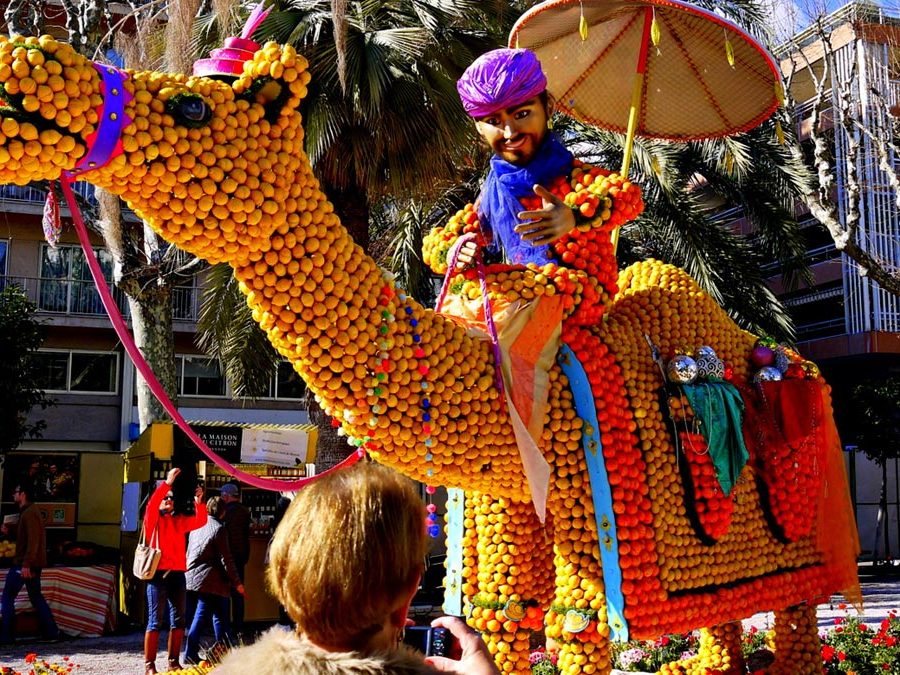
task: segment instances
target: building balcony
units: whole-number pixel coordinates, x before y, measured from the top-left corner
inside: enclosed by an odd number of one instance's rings
[[[0,190],[0,205],[4,210],[28,213],[40,213],[46,200],[46,190],[33,186],[1,185]],[[73,184],[73,191],[92,205],[97,205],[94,185],[80,181]]]
[[[847,332],[845,318],[835,318],[820,321],[801,324],[796,325],[797,342],[804,342],[843,335]]]
[[[31,214],[41,214],[46,200],[46,190],[34,186],[0,185],[0,211]],[[98,204],[95,193],[95,188],[92,184],[81,181],[72,184],[73,192],[79,197],[83,198],[92,208],[96,208]],[[123,202],[122,217],[126,222],[140,222],[139,218]],[[62,215],[69,216],[68,206],[63,198],[60,205]]]
[[[27,298],[36,305],[38,310],[42,315],[54,317],[53,325],[94,326],[107,326],[109,322],[93,280],[80,280],[2,276],[0,280],[0,289],[10,285],[17,285],[23,290]],[[196,322],[199,311],[199,293],[196,287],[176,287],[172,289],[173,315],[174,321]],[[127,320],[130,316],[129,306],[125,294],[117,288],[111,287],[112,294],[120,311]]]

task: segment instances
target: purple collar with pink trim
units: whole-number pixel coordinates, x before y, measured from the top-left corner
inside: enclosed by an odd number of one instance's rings
[[[94,67],[102,77],[101,94],[104,100],[98,111],[99,122],[96,131],[86,139],[88,149],[86,153],[72,170],[64,172],[64,177],[74,181],[85,173],[103,167],[123,151],[121,138],[123,129],[133,121],[125,114],[125,106],[132,100],[132,95],[124,86],[128,76],[125,72],[112,66],[94,63]]]

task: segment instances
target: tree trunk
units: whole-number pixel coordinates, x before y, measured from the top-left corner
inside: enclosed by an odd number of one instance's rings
[[[99,224],[107,249],[114,260],[114,283],[127,297],[131,315],[133,332],[136,344],[171,399],[176,402],[177,396],[172,319],[171,285],[159,278],[155,266],[144,263],[143,256],[152,257],[153,251],[148,251],[147,243],[154,244],[157,237],[148,226],[123,223],[119,197],[98,189],[96,193],[101,216]],[[136,382],[140,429],[144,429],[154,421],[170,419],[139,373]]]
[[[355,449],[348,442],[346,437],[338,434],[337,429],[331,423],[331,418],[321,408],[311,394],[307,398],[307,406],[311,423],[317,425],[318,435],[315,463],[316,471],[320,473],[336,465],[349,456]]]
[[[138,297],[128,296],[128,300],[136,345],[153,370],[160,383],[174,401],[177,381],[174,354],[174,338],[172,328],[172,313],[171,288],[164,283],[149,290],[143,290]],[[170,419],[142,376],[138,372],[136,382],[138,411],[141,431],[154,421]]]

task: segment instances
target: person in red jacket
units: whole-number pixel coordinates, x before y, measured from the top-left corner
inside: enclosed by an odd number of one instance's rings
[[[177,467],[168,472],[166,480],[159,485],[148,501],[144,519],[144,527],[148,542],[158,541],[161,556],[158,568],[153,578],[147,582],[148,625],[145,633],[144,648],[145,669],[146,675],[153,675],[158,672],[155,663],[158,647],[159,631],[163,621],[163,614],[168,604],[169,616],[168,657],[168,670],[180,670],[179,656],[185,631],[186,585],[185,573],[187,568],[186,551],[186,536],[188,532],[204,526],[208,519],[206,506],[203,500],[203,488],[198,486],[195,493],[195,515],[175,514],[172,486],[180,471]]]

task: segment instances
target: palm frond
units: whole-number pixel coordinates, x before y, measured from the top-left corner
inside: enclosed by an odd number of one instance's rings
[[[198,347],[207,355],[218,360],[222,371],[237,397],[255,398],[267,394],[269,385],[277,370],[277,366],[282,360],[254,319],[230,267],[224,263],[209,269],[201,301],[196,338]]]

